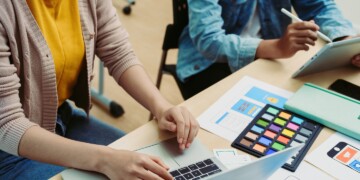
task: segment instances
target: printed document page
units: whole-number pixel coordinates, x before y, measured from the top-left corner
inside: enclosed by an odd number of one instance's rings
[[[289,97],[293,96],[293,93],[258,80],[247,76],[245,76],[203,113],[198,118],[201,127],[206,130],[211,132],[232,142],[244,130],[248,124],[260,111],[266,104],[270,104],[282,108]]]
[[[338,179],[360,179],[360,141],[358,141],[342,134],[337,132],[331,136],[316,149],[311,153],[305,157],[305,160],[327,173],[333,176]]]

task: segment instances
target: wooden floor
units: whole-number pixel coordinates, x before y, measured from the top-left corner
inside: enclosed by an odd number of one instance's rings
[[[172,22],[172,1],[170,0],[161,1],[147,0],[138,0],[134,6],[132,6],[132,11],[130,15],[124,15],[122,12],[122,8],[128,3],[124,0],[113,0],[113,4],[117,8],[120,20],[130,34],[130,40],[137,55],[142,62],[154,83],[155,82],[160,61],[162,51],[161,49],[166,25]],[[109,76],[107,71],[105,71],[105,78],[104,95],[109,98],[121,104],[125,111],[124,115],[118,118],[114,118],[108,113],[95,104],[91,110],[92,115],[112,125],[121,129],[126,132],[130,132],[148,121],[149,113],[148,111],[135,101]],[[183,101],[174,79],[171,76],[165,75],[160,89],[162,93],[171,103],[178,104]],[[176,62],[177,50],[169,51],[168,62]],[[92,87],[97,88],[98,80],[96,75]],[[97,67],[94,71],[98,74]]]

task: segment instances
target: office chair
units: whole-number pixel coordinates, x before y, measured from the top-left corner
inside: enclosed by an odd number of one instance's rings
[[[124,110],[121,105],[109,99],[103,94],[104,88],[104,65],[100,60],[99,65],[99,82],[98,89],[92,87],[91,90],[91,94],[92,100],[105,110],[110,113],[113,117],[118,117],[124,114]],[[135,0],[125,0],[129,3],[123,9],[123,13],[128,16],[131,12],[131,6],[135,4]]]
[[[161,82],[163,74],[169,74],[173,76],[177,84],[184,99],[187,99],[191,96],[187,92],[185,87],[183,83],[178,79],[176,72],[176,64],[166,64],[166,61],[168,50],[173,49],[178,49],[179,38],[184,28],[188,23],[188,11],[187,0],[173,0],[173,24],[168,24],[166,28],[162,49],[163,50],[161,58],[160,65],[156,82],[156,87],[160,89]]]
[[[135,0],[127,0],[128,4],[129,5],[127,5],[122,9],[124,10],[122,10],[125,15],[130,15],[131,13],[131,6],[134,5],[135,5]]]

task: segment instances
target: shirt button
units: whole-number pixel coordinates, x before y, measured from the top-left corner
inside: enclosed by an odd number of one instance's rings
[[[94,37],[94,34],[90,34],[89,37],[91,39],[95,38]]]
[[[195,65],[194,68],[194,70],[199,70],[200,69],[199,65]]]

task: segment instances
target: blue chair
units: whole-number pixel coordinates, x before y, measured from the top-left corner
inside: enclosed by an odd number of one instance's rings
[[[177,49],[179,42],[179,38],[184,28],[188,23],[188,13],[187,0],[173,0],[172,6],[173,12],[173,23],[167,25],[164,37],[162,48],[162,54],[160,62],[160,66],[158,71],[156,83],[156,87],[160,88],[161,83],[163,74],[168,74],[172,76],[175,80],[183,97],[185,100],[192,96],[188,93],[188,89],[192,87],[186,87],[180,80],[177,76],[176,71],[176,64],[166,64],[167,55],[168,51],[172,49]]]

